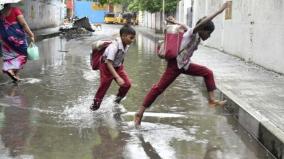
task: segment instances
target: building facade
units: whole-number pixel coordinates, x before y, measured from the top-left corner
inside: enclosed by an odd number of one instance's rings
[[[89,18],[89,20],[93,23],[103,23],[104,21],[104,15],[108,12],[113,10],[113,7],[109,7],[108,5],[102,6],[97,2],[95,2],[87,0],[74,0],[74,15],[78,17],[79,18],[85,17],[85,16]]]
[[[216,27],[216,29],[211,39],[206,42],[206,45],[222,50],[227,53],[241,58],[247,61],[257,64],[275,72],[284,73],[284,64],[282,60],[284,56],[283,52],[284,48],[284,6],[284,0],[262,1],[261,2],[254,0],[233,0],[228,14],[225,20],[225,13],[215,18],[214,20]],[[224,0],[203,0],[201,1],[195,0],[193,11],[193,21],[197,21],[198,19],[215,11],[220,7]]]
[[[39,0],[35,0],[31,1],[29,0],[22,2],[17,4],[17,6],[21,7],[23,11],[26,20],[31,28],[32,29],[40,29],[45,28],[56,27],[62,24],[66,15],[66,8],[64,2],[64,0],[43,0],[45,1]]]
[[[205,45],[216,48],[227,53],[256,64],[273,71],[283,74],[284,72],[284,64],[281,59],[284,59],[283,49],[284,51],[284,30],[283,32],[284,24],[284,0],[270,1],[264,1],[260,3],[254,0],[239,0],[235,1],[231,1],[231,7],[227,11],[216,17],[213,21],[215,24],[215,30],[211,38],[204,42]],[[178,4],[176,15],[177,20],[193,27],[199,19],[216,11],[224,2],[223,0],[181,0]],[[150,13],[141,11],[139,14],[139,25],[157,30],[162,29],[162,13]]]

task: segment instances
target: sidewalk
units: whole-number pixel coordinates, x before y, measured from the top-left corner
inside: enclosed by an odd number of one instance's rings
[[[214,73],[220,97],[229,100],[225,107],[229,112],[233,114],[240,124],[252,135],[268,149],[277,159],[284,159],[284,89],[284,76],[265,69],[256,65],[243,61],[238,58],[229,55],[215,49],[203,46],[200,46],[193,56],[192,60],[197,63],[204,65],[212,69]],[[136,31],[148,34],[147,30],[140,27]],[[156,38],[160,36],[154,36],[151,38]]]

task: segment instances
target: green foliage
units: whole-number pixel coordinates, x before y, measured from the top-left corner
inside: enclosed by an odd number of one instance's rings
[[[119,4],[122,3],[120,2],[125,0],[123,0],[99,0],[99,3],[103,5],[106,4]],[[96,0],[92,0],[95,2],[96,2]]]
[[[140,5],[139,0],[133,0],[128,6],[128,10],[134,12],[138,12],[140,9]]]
[[[165,12],[170,12],[168,13],[172,12],[175,12],[177,8],[178,2],[181,0],[165,0]]]
[[[139,11],[139,10],[143,11],[147,11],[152,13],[162,11],[163,7],[163,0],[99,0],[100,4],[120,4],[128,8],[128,10],[135,12]],[[173,12],[176,10],[179,0],[165,0],[165,12]]]
[[[138,6],[137,6],[137,2],[135,3],[137,7],[135,7],[140,9],[139,10],[151,12],[152,13],[162,11],[163,7],[163,0],[146,0],[140,1],[138,0],[138,2]],[[178,0],[165,0],[165,12],[174,12],[176,10],[178,2],[180,1]],[[133,0],[134,2],[137,1],[137,0]]]

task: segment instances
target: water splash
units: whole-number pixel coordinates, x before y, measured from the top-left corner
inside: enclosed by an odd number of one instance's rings
[[[32,84],[39,83],[43,80],[35,78],[22,78],[21,81],[21,83],[26,84],[24,83]]]
[[[105,98],[101,105],[101,106],[97,111],[93,112],[89,108],[91,104],[92,99],[91,95],[87,100],[86,97],[78,98],[77,103],[72,106],[66,106],[66,107],[62,114],[60,118],[62,123],[68,124],[72,126],[83,128],[91,128],[96,127],[96,125],[103,123],[108,125],[111,127],[115,127],[117,123],[113,117],[114,115],[113,109],[114,105],[114,100],[115,96],[110,96]]]

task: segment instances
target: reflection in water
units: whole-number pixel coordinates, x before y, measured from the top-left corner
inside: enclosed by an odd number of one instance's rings
[[[31,135],[30,117],[30,113],[27,109],[27,102],[25,97],[21,94],[20,89],[16,86],[12,86],[11,88],[7,87],[6,89],[6,93],[3,100],[7,100],[8,107],[3,107],[4,118],[3,125],[1,129],[1,138],[4,145],[9,151],[9,156],[17,156],[22,155],[27,144],[29,136]]]
[[[99,135],[99,140],[100,140],[99,144],[94,146],[92,151],[93,157],[95,159],[124,159],[124,154],[125,146],[127,143],[127,139],[129,138],[129,134],[121,132],[119,132],[104,126],[101,126],[97,128],[97,131]]]
[[[141,144],[145,152],[149,158],[154,159],[162,159],[160,155],[159,155],[155,149],[151,144],[150,142],[146,142],[144,139],[143,135],[139,135],[139,139],[141,142]]]
[[[155,55],[155,41],[138,33],[136,43],[130,47],[125,63],[126,68],[133,81],[133,86],[128,95],[122,104],[130,113],[121,116],[116,111],[113,101],[115,96],[109,95],[105,98],[99,111],[91,113],[89,106],[96,91],[99,83],[99,73],[90,69],[89,60],[89,48],[95,37],[67,41],[57,38],[48,39],[38,43],[42,55],[39,61],[31,61],[26,65],[23,77],[26,77],[25,81],[19,84],[21,89],[5,84],[0,86],[0,124],[0,133],[1,137],[0,148],[0,158],[49,159],[57,158],[61,159],[102,158],[146,159],[150,158],[177,159],[201,159],[220,158],[229,159],[233,158],[241,159],[246,157],[250,159],[267,158],[263,149],[248,137],[245,133],[241,134],[242,129],[238,129],[235,122],[231,123],[231,115],[224,115],[222,110],[208,109],[206,97],[201,92],[200,82],[194,78],[190,78],[183,76],[179,77],[173,84],[145,115],[145,123],[140,131],[134,129],[133,121],[133,113],[141,103],[146,93],[164,71],[166,62]],[[117,88],[113,86],[108,94],[116,94]],[[23,154],[32,154],[29,156]]]
[[[184,129],[170,125],[164,124],[156,124],[145,122],[142,128],[138,130],[131,128],[131,124],[134,124],[129,122],[127,127],[125,127],[125,131],[131,134],[132,142],[129,142],[127,147],[129,152],[130,158],[135,158],[135,156],[138,158],[146,158],[145,155],[149,157],[152,156],[158,156],[165,159],[179,159],[178,155],[184,155],[185,151],[179,152],[183,154],[177,154],[176,152],[178,148],[184,146],[182,142],[192,142],[196,141],[195,137],[188,134]],[[149,152],[153,150],[155,152]],[[143,151],[145,153],[140,153]]]
[[[205,159],[223,159],[224,157],[222,155],[222,151],[220,147],[218,146],[212,146],[209,142],[206,147],[206,152],[204,158]],[[233,157],[232,155],[231,157]]]
[[[64,63],[65,54],[64,52],[60,52],[61,50],[65,50],[65,45],[66,41],[63,39],[57,38],[53,38],[51,39],[47,39],[43,42],[39,43],[39,48],[42,52],[42,59],[44,62],[42,66],[45,70],[47,66],[58,67],[63,65]]]
[[[138,50],[143,50],[143,53],[149,54],[153,54],[156,50],[157,46],[155,40],[152,39],[144,36],[142,34],[138,34],[137,37]]]

